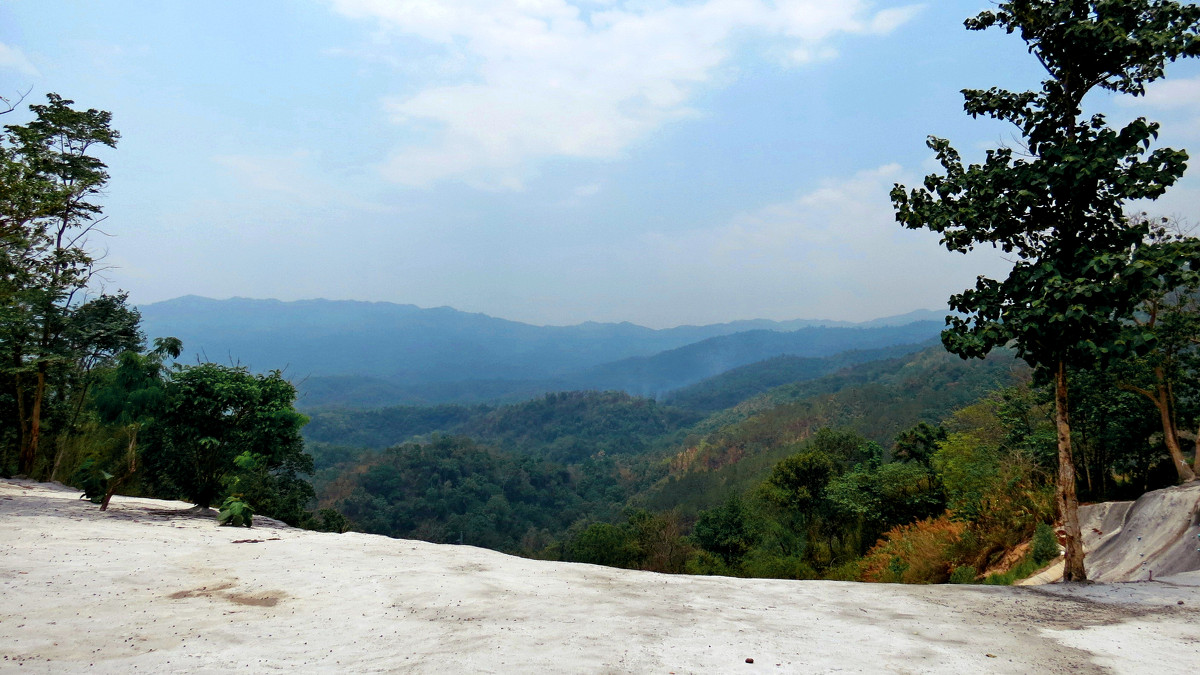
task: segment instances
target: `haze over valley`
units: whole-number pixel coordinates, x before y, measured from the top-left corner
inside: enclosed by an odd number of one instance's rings
[[[801,319],[783,322],[758,320],[654,330],[630,324],[589,323],[562,327],[536,326],[446,308],[422,309],[409,305],[320,300],[289,302],[244,299],[216,300],[188,297],[140,307],[144,329],[150,336],[174,336],[184,341],[183,361],[212,360],[245,365],[256,371],[282,370],[302,388],[301,404],[307,407],[353,400],[369,389],[378,392],[370,404],[482,401],[577,389],[619,390],[654,397],[737,367],[777,356],[827,357],[840,353],[920,344],[937,337],[944,313],[922,311],[855,324],[845,322]],[[879,357],[864,354],[861,361]]]

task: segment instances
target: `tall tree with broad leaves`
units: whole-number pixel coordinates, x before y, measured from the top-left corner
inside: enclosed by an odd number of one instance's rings
[[[39,455],[44,405],[54,366],[76,360],[65,337],[71,312],[95,272],[95,260],[87,249],[88,236],[102,216],[95,201],[109,180],[105,164],[92,154],[98,146],[114,147],[120,135],[110,127],[111,113],[92,109],[82,111],[71,108],[74,102],[50,93],[47,103],[29,106],[36,119],[25,125],[8,125],[0,136],[0,343],[3,373],[14,388],[20,433],[19,472],[32,475]]]
[[[1183,452],[1179,424],[1181,398],[1195,397],[1196,355],[1200,338],[1200,240],[1169,235],[1163,230],[1156,230],[1154,246],[1148,250],[1156,267],[1163,272],[1159,291],[1145,298],[1139,310],[1127,327],[1128,331],[1149,331],[1155,338],[1147,354],[1121,360],[1113,370],[1119,387],[1139,394],[1151,403],[1158,414],[1165,445],[1180,482],[1194,481],[1200,465],[1190,466]]]
[[[57,480],[63,454],[62,447],[65,437],[76,432],[96,379],[98,366],[110,364],[125,352],[141,350],[145,339],[140,330],[140,312],[127,304],[128,294],[123,292],[113,294],[103,294],[68,310],[62,337],[65,356],[51,372],[57,384],[55,398],[60,407],[64,407],[58,435],[58,444],[49,476],[50,480]]]
[[[277,370],[263,376],[250,373],[244,368],[205,363],[175,369],[165,388],[166,399],[155,418],[156,442],[143,451],[144,469],[200,507],[207,507],[232,493],[241,493],[257,512],[276,517],[298,517],[313,494],[311,486],[298,476],[314,471],[311,457],[305,454],[300,429],[309,419],[294,409],[295,389]]]
[[[926,177],[923,187],[911,190],[897,184],[891,194],[899,222],[910,229],[927,228],[940,233],[947,249],[964,253],[987,243],[1015,258],[1011,273],[1003,280],[979,277],[976,286],[950,298],[949,307],[962,315],[949,317],[942,338],[947,349],[965,358],[981,358],[996,347],[1008,344],[1041,375],[1054,380],[1058,454],[1057,499],[1066,547],[1065,581],[1086,581],[1078,514],[1070,433],[1067,368],[1102,362],[1114,353],[1141,350],[1154,336],[1139,332],[1121,334],[1121,325],[1162,281],[1153,256],[1145,256],[1150,229],[1145,220],[1127,218],[1124,207],[1130,200],[1158,198],[1185,173],[1187,153],[1167,148],[1150,149],[1160,128],[1142,117],[1119,129],[1110,128],[1103,114],[1084,115],[1082,105],[1087,94],[1098,89],[1135,96],[1144,95],[1146,85],[1162,77],[1167,62],[1200,54],[1200,6],[1162,0],[1013,0],[965,21],[969,31],[997,27],[1020,36],[1048,74],[1039,91],[1013,92],[997,88],[964,91],[966,113],[1010,122],[1018,128],[1025,146],[1020,153],[1006,147],[987,151],[983,163],[966,165],[947,140],[931,136],[929,142],[946,174]]]

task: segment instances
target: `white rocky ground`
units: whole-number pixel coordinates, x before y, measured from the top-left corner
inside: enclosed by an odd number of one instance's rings
[[[0,480],[0,672],[497,672],[579,673],[792,672],[1064,672],[1195,673],[1200,658],[1200,573],[1188,573],[1141,583],[1027,588],[943,586],[927,587],[668,576],[573,564],[532,561],[470,547],[446,546],[357,534],[333,535],[296,530],[261,518],[253,529],[220,528],[210,519],[184,513],[182,503],[117,497],[106,514],[62,486]]]

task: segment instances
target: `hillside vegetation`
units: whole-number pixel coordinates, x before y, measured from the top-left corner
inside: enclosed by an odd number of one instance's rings
[[[966,362],[935,346],[908,357],[867,363],[815,380],[783,385],[711,416],[693,428],[694,435],[670,461],[669,476],[640,498],[652,509],[681,509],[687,514],[715,504],[727,495],[744,492],[765,478],[775,464],[795,452],[821,428],[848,430],[886,450],[898,433],[922,422],[937,424],[958,409],[1002,387],[1017,384],[1028,373],[1009,355],[997,355],[984,361]],[[879,459],[890,459],[889,451]]]

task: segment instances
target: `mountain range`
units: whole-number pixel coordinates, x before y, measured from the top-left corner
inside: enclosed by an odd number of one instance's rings
[[[184,340],[183,362],[207,360],[245,365],[255,371],[282,370],[302,389],[301,405],[310,408],[331,405],[365,406],[520,399],[559,389],[620,389],[638,395],[659,395],[745,365],[778,356],[823,357],[851,350],[866,350],[924,342],[940,332],[944,313],[926,310],[859,323],[803,319],[788,321],[753,320],[656,330],[628,323],[585,323],[572,326],[537,326],[444,307],[428,309],[392,303],[324,300],[283,301],[236,298],[221,300],[189,296],[139,307],[148,337],[173,336]]]

